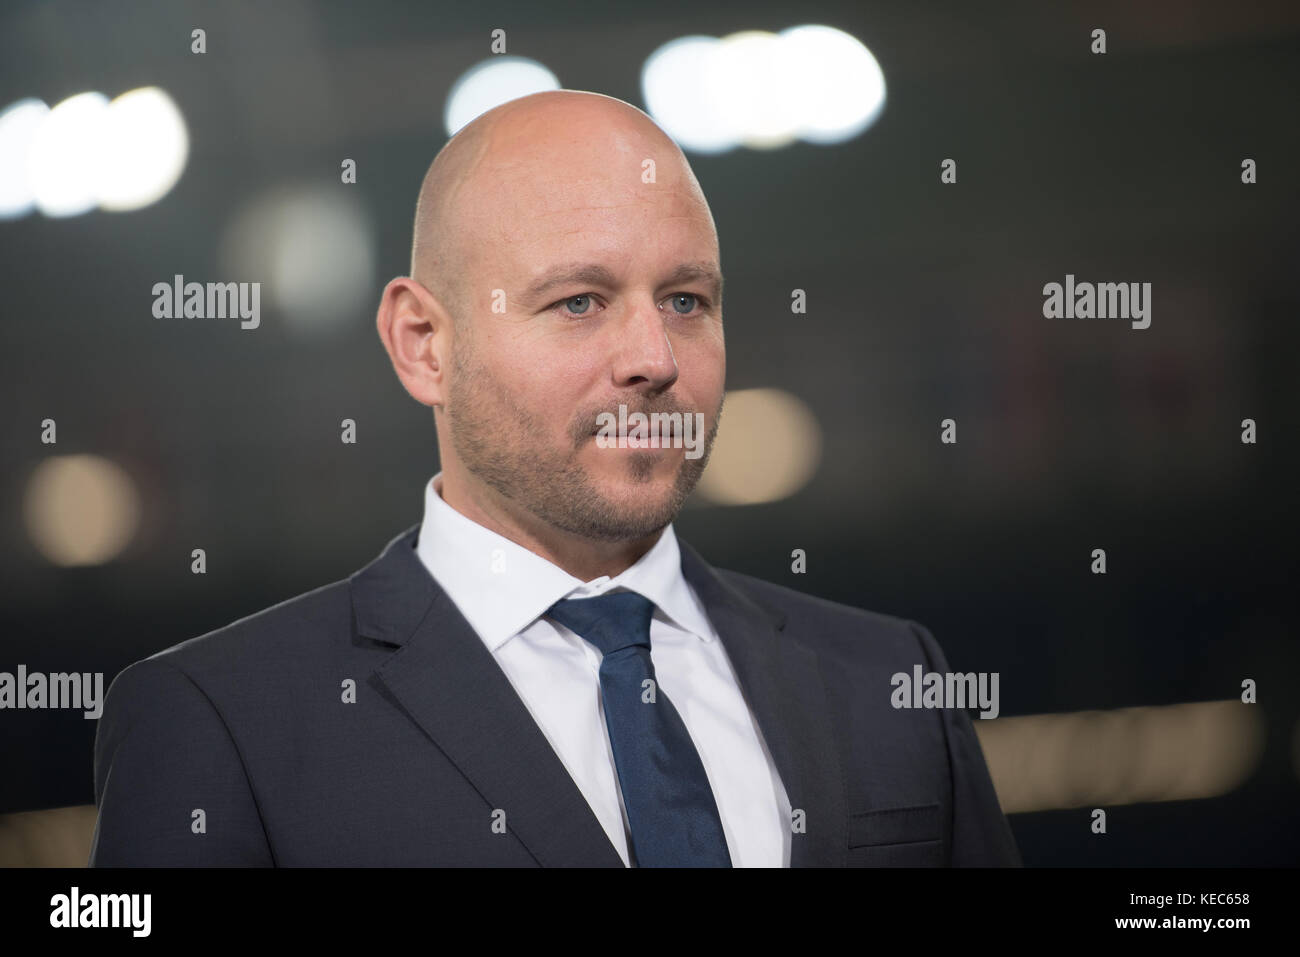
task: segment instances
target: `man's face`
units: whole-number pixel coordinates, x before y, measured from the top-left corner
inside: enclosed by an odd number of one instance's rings
[[[724,393],[725,355],[719,288],[707,278],[673,276],[685,265],[719,266],[716,236],[708,211],[679,168],[657,172],[658,183],[642,183],[642,157],[668,158],[667,152],[631,134],[618,140],[617,158],[581,159],[583,140],[579,129],[572,143],[577,159],[534,157],[493,169],[482,180],[493,184],[469,201],[466,270],[460,281],[464,308],[453,347],[446,415],[455,452],[471,475],[553,527],[592,540],[623,541],[644,538],[671,522],[703,471],[719,420]],[[680,412],[694,423],[703,412],[703,433],[692,436],[696,457],[681,434],[665,448],[602,447],[596,436],[601,412],[618,416],[620,403],[631,412]],[[590,267],[584,275],[541,285],[576,267]]]

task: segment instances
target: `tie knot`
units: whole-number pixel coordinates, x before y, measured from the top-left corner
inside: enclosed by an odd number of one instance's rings
[[[555,604],[545,613],[597,647],[605,657],[624,648],[638,645],[650,648],[649,632],[655,606],[652,601],[635,592],[625,591],[608,593],[593,598],[577,599],[563,599]]]

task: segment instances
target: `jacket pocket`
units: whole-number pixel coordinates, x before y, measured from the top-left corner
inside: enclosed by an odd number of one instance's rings
[[[851,814],[849,824],[849,848],[897,844],[928,842],[942,842],[941,805],[937,803],[879,809]]]

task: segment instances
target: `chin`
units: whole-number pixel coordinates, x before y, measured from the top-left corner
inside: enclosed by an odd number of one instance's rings
[[[590,474],[597,485],[613,491],[624,490],[637,490],[644,492],[655,488],[672,489],[682,465],[679,459],[656,452],[644,454],[633,452],[619,451],[621,461],[607,461],[599,464]]]

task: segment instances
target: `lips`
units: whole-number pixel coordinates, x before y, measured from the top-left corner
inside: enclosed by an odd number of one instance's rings
[[[679,436],[679,429],[671,426],[661,430],[656,433],[649,429],[635,432],[619,432],[609,433],[611,438],[649,438],[653,437],[664,438],[674,438]],[[589,435],[593,436],[603,433],[602,429],[597,428],[592,430]]]
[[[623,432],[609,433],[607,437],[613,440],[622,439],[630,441],[638,441],[643,443],[652,440],[657,440],[661,442],[680,439],[680,431],[671,427],[655,433],[648,430],[638,433]],[[599,428],[589,433],[589,437],[595,437],[603,432]]]
[[[697,424],[702,414],[677,411],[629,411],[626,405],[620,404],[616,415],[613,411],[603,411],[595,417],[595,423],[588,433],[589,437],[603,438],[606,443],[632,448],[679,447],[685,439],[686,426]],[[686,417],[692,415],[693,419],[688,422]]]

